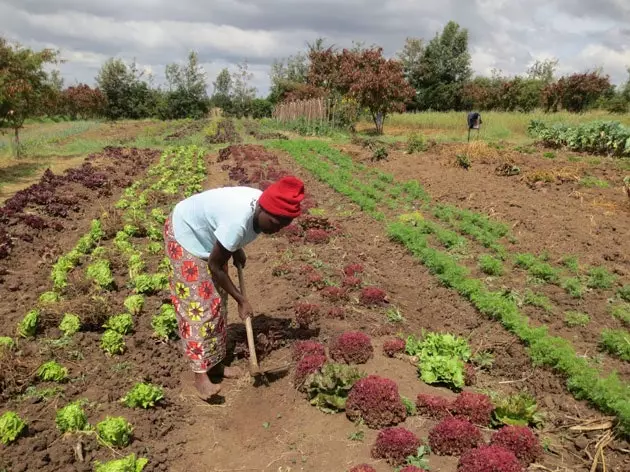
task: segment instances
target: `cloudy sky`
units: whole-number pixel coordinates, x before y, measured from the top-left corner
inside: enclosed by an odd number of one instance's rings
[[[274,58],[287,56],[305,47],[307,42],[321,36],[338,46],[350,46],[353,40],[384,46],[386,55],[393,55],[401,49],[405,36],[432,38],[451,18],[469,30],[473,67],[478,74],[488,74],[493,67],[510,74],[521,73],[536,59],[556,57],[560,60],[560,73],[603,67],[615,83],[625,82],[630,64],[630,0],[366,0],[0,0],[0,34],[31,47],[52,47],[60,49],[67,62],[61,69],[67,85],[77,81],[92,84],[102,62],[112,55],[137,62],[153,72],[158,82],[163,78],[165,64],[184,59],[191,48],[199,52],[210,83],[221,69],[247,59],[259,94],[266,94],[269,84],[269,66]]]

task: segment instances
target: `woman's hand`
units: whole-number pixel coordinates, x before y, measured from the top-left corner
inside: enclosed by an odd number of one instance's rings
[[[250,304],[247,299],[245,299],[240,303],[238,304],[238,308],[239,316],[243,321],[248,317],[252,317],[253,315],[253,310]]]
[[[234,265],[238,267],[245,268],[246,262],[246,255],[243,249],[240,249],[235,252],[232,254]]]

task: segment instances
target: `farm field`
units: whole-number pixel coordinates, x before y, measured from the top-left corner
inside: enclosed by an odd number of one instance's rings
[[[10,444],[1,445],[0,471],[91,471],[99,463],[130,456],[149,460],[143,470],[345,471],[365,462],[379,472],[395,470],[401,454],[436,471],[456,471],[463,451],[446,448],[433,428],[449,415],[470,419],[474,445],[490,441],[509,417],[532,427],[541,444],[524,455],[522,466],[544,471],[624,471],[630,469],[630,407],[628,331],[630,320],[630,201],[624,187],[627,160],[546,149],[520,138],[472,142],[428,142],[424,150],[407,154],[403,137],[415,129],[398,117],[390,123],[406,132],[386,143],[388,158],[375,162],[365,136],[337,139],[265,135],[254,121],[217,127],[215,136],[206,136],[207,122],[89,124],[50,142],[27,158],[39,165],[30,174],[7,183],[0,224],[0,309],[5,348],[0,346],[0,412],[14,411],[27,425]],[[255,387],[248,378],[223,381],[222,398],[208,405],[181,383],[190,377],[177,344],[162,237],[163,221],[177,201],[202,189],[226,185],[262,186],[289,172],[305,180],[307,213],[276,237],[262,237],[247,249],[246,285],[257,316],[254,321],[259,358],[265,366],[293,362],[288,375]],[[328,361],[348,360],[359,370],[346,375],[376,375],[395,382],[400,396],[374,401],[358,422],[347,419],[362,408],[351,392],[345,413],[327,414],[321,409],[341,409],[350,386],[343,375],[320,397],[308,372],[326,359],[300,360],[299,349],[322,349],[303,340],[323,343]],[[372,450],[381,427],[403,426],[432,449],[395,451],[388,461]],[[247,368],[245,331],[230,300],[229,350],[233,364]],[[130,443],[114,431],[106,444],[100,423],[108,417],[123,417],[133,426]],[[456,339],[434,338],[457,352],[425,353],[433,333],[451,333]],[[40,165],[71,154],[72,164],[44,173]],[[145,395],[128,393],[140,382],[156,387]],[[42,369],[51,359],[64,367]],[[461,168],[460,155],[467,155],[469,168]],[[59,409],[76,402],[74,414]],[[508,409],[506,398],[519,405]]]

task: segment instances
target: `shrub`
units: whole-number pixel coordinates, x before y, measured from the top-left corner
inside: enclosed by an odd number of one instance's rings
[[[333,359],[338,362],[342,362],[350,364],[365,364],[373,355],[373,348],[371,342],[370,337],[364,333],[357,331],[343,333],[334,339],[330,346],[330,354]]]
[[[493,415],[493,424],[499,424],[521,426],[541,426],[543,417],[539,412],[537,403],[535,398],[526,392],[520,392],[512,395],[504,395],[492,397],[495,408]]]
[[[487,395],[468,392],[461,392],[451,406],[451,410],[454,416],[466,418],[475,424],[482,426],[489,426],[494,408],[491,399]]]
[[[468,450],[477,447],[482,441],[482,434],[478,427],[477,427],[467,420],[455,418],[446,418],[429,431],[429,443],[431,450],[439,455],[459,455]]]
[[[595,289],[609,289],[616,280],[616,276],[612,274],[604,267],[592,267],[588,272],[587,287]]]
[[[293,360],[298,361],[306,356],[315,355],[325,356],[325,349],[324,345],[316,341],[308,340],[301,341],[297,341],[293,346]]]
[[[57,427],[62,433],[87,430],[88,425],[86,413],[78,402],[73,402],[58,410],[56,416],[56,423]]]
[[[153,407],[164,398],[164,393],[162,387],[146,383],[137,383],[121,400],[122,403],[128,407],[133,408],[140,408],[147,409]]]
[[[412,154],[425,151],[427,147],[424,137],[421,134],[413,133],[408,136],[407,145],[407,153]]]
[[[300,303],[295,306],[295,318],[298,326],[303,327],[308,327],[319,318],[320,308],[317,304]]]
[[[321,369],[309,375],[305,381],[304,388],[312,405],[327,413],[333,413],[345,410],[348,394],[353,386],[364,374],[354,367],[341,364],[325,364]]]
[[[400,466],[406,463],[406,457],[414,455],[421,444],[420,440],[410,431],[401,427],[391,427],[379,431],[377,438],[371,450],[372,457],[376,459],[384,459],[390,464],[394,466]]]
[[[506,426],[494,433],[491,439],[491,444],[500,446],[512,452],[524,465],[528,465],[543,455],[543,451],[538,439],[529,428],[522,426]]]
[[[627,302],[630,302],[630,285],[624,285],[623,287],[618,289],[617,291],[617,295],[623,300]]]
[[[141,312],[143,308],[144,304],[144,295],[132,295],[127,297],[124,301],[124,306],[128,311],[130,313],[135,316],[138,316]]]
[[[586,326],[590,322],[590,318],[588,314],[580,312],[574,311],[569,311],[565,313],[564,322],[569,327]]]
[[[492,256],[484,254],[479,257],[479,267],[481,271],[488,275],[495,276],[499,276],[503,274],[503,265],[501,260],[497,259]]]
[[[130,444],[133,429],[130,423],[128,423],[124,417],[109,417],[109,416],[97,424],[96,428],[99,439],[109,446],[116,447],[124,447]]]
[[[418,394],[416,401],[416,407],[419,415],[426,416],[430,418],[439,420],[444,418],[449,415],[449,410],[451,405],[451,401],[445,397],[427,394]]]
[[[0,440],[5,446],[13,442],[25,432],[26,424],[15,412],[7,411],[0,418]]]
[[[36,335],[40,312],[35,309],[30,311],[29,311],[19,323],[18,326],[18,334],[22,337],[32,337]]]
[[[70,337],[80,330],[81,326],[80,318],[76,314],[65,313],[59,325],[59,329],[66,337]]]
[[[338,302],[347,299],[347,293],[345,289],[339,287],[333,286],[328,286],[321,290],[321,295],[325,298],[332,302]]]
[[[386,147],[382,145],[379,145],[375,146],[373,151],[372,158],[373,161],[378,161],[387,159],[388,155],[389,155],[388,151]]]
[[[302,358],[297,362],[294,378],[294,386],[299,390],[303,390],[305,381],[309,375],[320,370],[327,360],[325,355],[309,355]]]
[[[375,469],[371,466],[367,464],[361,464],[355,466],[351,468],[349,472],[376,472],[376,469]]]
[[[607,351],[608,353],[625,361],[630,361],[630,333],[622,329],[604,329],[601,334],[601,339],[600,344],[603,350]]]
[[[400,338],[391,338],[393,339],[386,340],[383,345],[383,350],[386,356],[393,357],[397,354],[404,352],[405,348],[405,340]]]
[[[141,472],[149,461],[145,458],[136,458],[134,454],[131,454],[121,459],[113,460],[101,464],[99,461],[95,461],[94,466],[94,472]]]
[[[330,239],[330,235],[326,230],[320,229],[312,228],[314,229],[308,229],[305,234],[305,241],[309,243],[318,244],[324,244],[328,243]]]
[[[161,304],[159,313],[154,315],[152,318],[151,325],[156,337],[164,341],[177,338],[178,326],[175,308],[170,304]]]
[[[360,264],[356,263],[354,264],[350,264],[344,267],[343,271],[346,276],[355,276],[364,272],[364,266]]]
[[[43,364],[38,368],[37,372],[37,376],[43,381],[47,381],[62,382],[68,379],[68,369],[59,364],[56,361],[52,360]]]
[[[127,313],[123,313],[125,314],[121,314],[109,317],[109,318],[103,326],[105,328],[111,330],[121,334],[121,335],[128,334],[133,331],[133,327],[134,323],[131,315]]]
[[[496,445],[482,446],[468,451],[462,455],[458,463],[457,472],[522,472],[523,468],[514,454],[510,451]]]
[[[107,329],[101,337],[101,347],[107,354],[111,355],[122,354],[125,350],[125,344],[124,340],[123,335],[111,329]]]
[[[388,302],[387,294],[382,289],[375,287],[366,287],[361,290],[360,297],[360,301],[363,305],[368,306],[382,306],[387,304]]]
[[[406,409],[400,398],[397,385],[391,380],[372,375],[358,381],[350,391],[346,407],[346,414],[351,421],[362,419],[369,428],[376,429],[395,425],[405,420],[406,416]]]

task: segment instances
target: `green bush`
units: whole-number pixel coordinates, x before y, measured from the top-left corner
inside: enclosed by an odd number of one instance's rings
[[[43,381],[49,381],[62,382],[68,379],[68,369],[55,361],[51,360],[43,364],[38,368],[37,372],[37,376]]]
[[[614,305],[611,309],[612,315],[626,325],[630,326],[630,303],[621,303],[623,304]]]
[[[130,423],[128,423],[124,417],[109,417],[109,416],[97,424],[96,429],[99,439],[107,445],[114,447],[124,447],[130,444],[133,430],[133,429]]]
[[[495,276],[499,276],[503,274],[503,266],[502,261],[492,256],[483,254],[479,258],[479,266],[481,271],[488,275]]]
[[[579,326],[582,327],[587,325],[590,321],[590,316],[585,313],[574,311],[569,311],[565,313],[564,322],[569,327],[575,327]]]
[[[585,289],[582,283],[578,277],[569,277],[571,278],[566,278],[561,282],[561,286],[571,297],[576,298],[582,298]]]
[[[15,441],[26,429],[26,424],[15,412],[7,411],[0,418],[0,442],[6,446]]]
[[[600,343],[603,349],[613,356],[617,357],[625,361],[630,361],[630,333],[622,329],[604,329],[601,334],[601,339]]]
[[[427,145],[424,138],[421,134],[413,133],[407,138],[407,153],[412,154],[425,151],[427,149]]]
[[[56,416],[56,424],[58,429],[63,433],[77,431],[83,431],[89,428],[86,414],[79,402],[73,402],[58,410]]]
[[[163,388],[161,387],[146,383],[137,383],[121,400],[122,403],[131,408],[142,408],[147,409],[155,406],[158,402],[164,398]]]
[[[123,335],[116,331],[108,329],[102,334],[100,346],[107,354],[111,355],[122,354],[125,350],[125,344],[124,340]]]
[[[76,314],[65,313],[59,325],[59,328],[66,337],[70,337],[80,330],[81,326],[80,318]]]
[[[617,295],[623,300],[630,303],[630,285],[624,285],[623,287],[618,289],[617,291]]]

